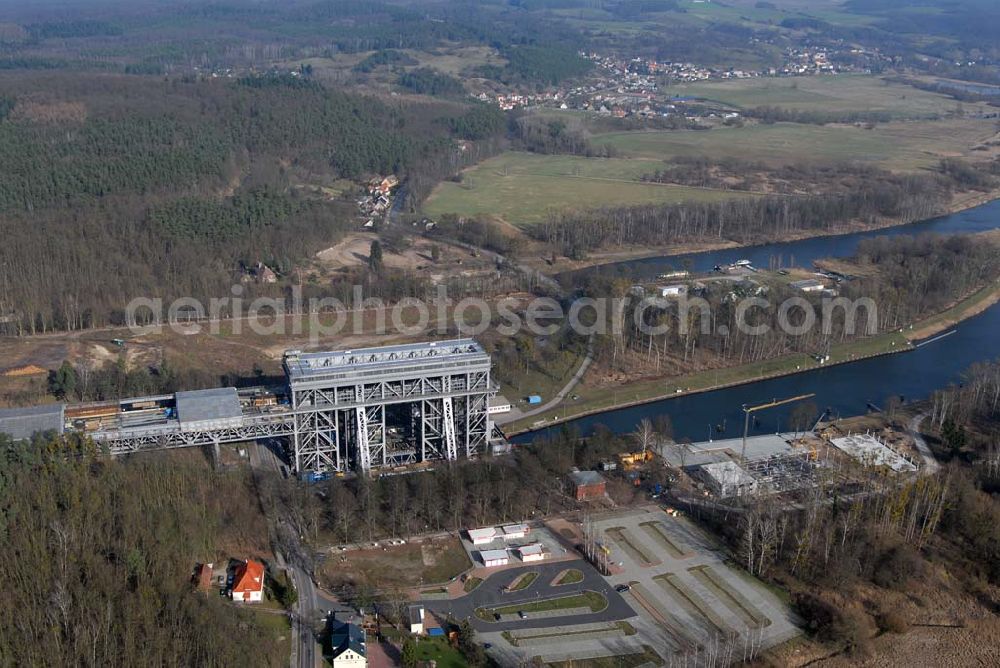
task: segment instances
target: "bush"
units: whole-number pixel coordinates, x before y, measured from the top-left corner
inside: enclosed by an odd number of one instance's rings
[[[880,632],[887,633],[901,634],[906,633],[909,629],[909,623],[905,617],[897,611],[893,610],[889,610],[879,614],[876,620]]]
[[[920,576],[925,571],[923,558],[915,548],[908,544],[902,544],[892,548],[884,554],[877,564],[871,580],[879,586],[884,588],[902,591],[912,578]]]
[[[842,645],[847,653],[853,656],[858,656],[867,652],[867,626],[865,614],[852,608],[840,608],[813,594],[807,593],[800,593],[793,598],[793,606],[804,621],[807,631],[821,642]]]

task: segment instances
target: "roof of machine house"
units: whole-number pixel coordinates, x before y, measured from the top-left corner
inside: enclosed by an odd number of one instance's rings
[[[449,340],[335,351],[304,353],[297,351],[285,352],[284,365],[290,383],[307,382],[316,379],[342,375],[390,374],[394,372],[422,367],[426,368],[444,364],[459,366],[490,366],[490,357],[483,347],[473,339]]]
[[[47,404],[23,408],[0,409],[0,433],[5,433],[15,440],[29,439],[34,433],[52,431],[62,433],[64,429],[65,415],[65,404]]]
[[[242,420],[243,414],[237,390],[233,387],[180,392],[175,394],[177,412],[182,430],[201,429],[208,427],[221,427],[239,424]]]

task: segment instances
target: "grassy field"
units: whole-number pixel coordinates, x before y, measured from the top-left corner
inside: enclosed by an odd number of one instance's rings
[[[859,161],[872,163],[886,168],[906,171],[922,169],[935,165],[941,158],[967,155],[975,145],[994,134],[995,130],[991,122],[986,120],[957,119],[947,122],[915,122],[882,124],[870,130],[851,126],[837,125],[820,126],[785,123],[748,125],[742,128],[718,128],[706,131],[669,131],[609,133],[595,136],[592,141],[596,145],[610,145],[625,156],[655,160],[668,160],[678,157],[734,158],[777,164],[816,161]]]
[[[901,84],[888,82],[877,76],[855,75],[832,75],[773,79],[767,78],[676,84],[667,91],[676,95],[704,98],[739,108],[752,108],[760,106],[775,106],[796,110],[830,112],[843,111],[868,111],[889,112],[894,118],[923,119],[950,115],[959,104],[950,97]],[[961,106],[968,112],[986,106],[981,103],[968,103]]]
[[[516,225],[538,223],[551,212],[570,209],[586,209],[612,205],[696,201],[712,201],[746,194],[714,190],[638,182],[638,178],[659,168],[659,161],[655,159],[611,159],[509,152],[483,162],[463,173],[463,183],[444,182],[435,189],[424,205],[425,212],[434,217],[448,212],[467,216],[494,215]]]
[[[434,661],[437,668],[463,668],[468,665],[464,657],[443,638],[419,638],[416,645],[416,656],[418,661]]]

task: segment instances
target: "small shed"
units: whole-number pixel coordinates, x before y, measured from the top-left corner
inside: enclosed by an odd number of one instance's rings
[[[213,563],[201,563],[196,566],[193,580],[195,585],[199,590],[204,591],[210,590],[213,573]]]

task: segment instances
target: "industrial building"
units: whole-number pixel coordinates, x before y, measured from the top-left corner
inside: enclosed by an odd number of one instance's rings
[[[758,487],[758,481],[749,473],[733,461],[723,461],[699,466],[699,473],[701,478],[712,492],[720,498],[728,498],[732,497],[750,495],[756,492]]]
[[[573,488],[573,495],[577,501],[581,501],[589,499],[602,498],[606,495],[606,481],[597,471],[574,471],[570,473],[570,481]]]
[[[817,292],[826,289],[824,283],[816,279],[804,279],[796,281],[790,283],[791,287],[792,287],[803,292]]]
[[[496,391],[490,380],[491,359],[482,347],[472,339],[466,339],[319,353],[286,352],[284,359],[293,423],[294,464],[297,470],[325,470],[342,471],[353,465],[362,470],[435,459],[456,460],[460,455],[471,458],[486,452],[492,431],[487,401]]]
[[[152,449],[208,445],[277,437],[288,438],[293,467],[300,473],[321,474],[355,469],[363,471],[427,461],[477,457],[486,452],[495,433],[488,406],[497,389],[491,382],[491,358],[473,338],[327,352],[288,351],[284,357],[285,385],[271,388],[218,388],[100,403],[69,405],[61,404],[0,411],[0,431],[22,440],[40,431],[83,432],[114,454]]]
[[[872,434],[854,434],[843,437],[830,439],[830,443],[835,447],[844,452],[865,466],[884,466],[896,472],[912,472],[917,470],[917,466],[903,455],[890,447]]]
[[[511,525],[505,525],[501,527],[501,530],[504,540],[513,540],[522,539],[526,537],[530,530],[528,526],[524,524],[513,524]]]

